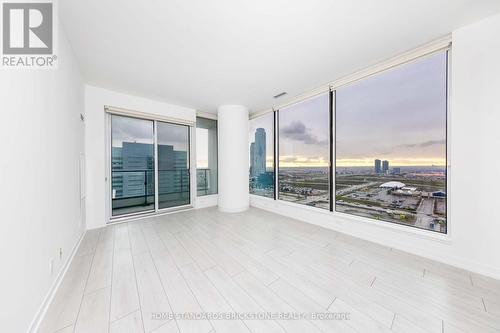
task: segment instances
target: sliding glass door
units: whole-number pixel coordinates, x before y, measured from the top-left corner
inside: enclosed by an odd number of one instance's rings
[[[190,158],[190,126],[136,118],[112,114],[111,119],[111,218],[115,217],[155,212],[166,209],[189,205],[191,201]]]
[[[141,212],[154,211],[155,207],[155,202],[154,135],[154,121],[121,116],[111,115],[111,137],[112,145],[111,160],[112,200],[112,216],[137,213]]]
[[[189,139],[189,126],[161,122],[157,122],[158,161],[158,203],[159,209],[169,208],[177,206],[188,205],[190,202]]]

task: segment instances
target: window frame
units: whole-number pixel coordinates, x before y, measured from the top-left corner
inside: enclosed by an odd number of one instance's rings
[[[449,203],[450,197],[450,181],[449,183],[450,176],[449,137],[450,90],[450,65],[451,47],[441,49],[416,57],[412,60],[400,62],[399,64],[390,67],[376,72],[361,79],[335,87],[334,96],[336,95],[336,90],[341,87],[357,81],[360,81],[370,76],[379,74],[389,70],[393,70],[400,66],[414,62],[441,52],[445,53],[446,65],[446,79],[446,92],[445,103],[446,107],[445,122],[445,159],[446,157],[445,166],[446,172],[445,176],[446,190],[447,194],[445,202],[446,220],[446,232],[444,233],[438,231],[420,228],[415,226],[402,224],[383,220],[378,220],[366,217],[340,212],[336,210],[336,206],[334,201],[333,211],[335,215],[347,218],[353,218],[360,221],[379,224],[387,224],[391,226],[398,226],[404,228],[408,228],[427,233],[431,233],[437,235],[446,236],[450,235]],[[335,120],[332,128],[331,129],[334,133],[334,157],[333,161],[335,171],[332,185],[336,188],[336,142],[337,144],[336,127],[337,124],[336,119],[336,98],[334,97],[334,102],[333,107]]]

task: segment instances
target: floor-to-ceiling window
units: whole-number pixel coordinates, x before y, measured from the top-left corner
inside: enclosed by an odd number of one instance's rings
[[[249,190],[251,194],[274,198],[274,123],[274,113],[269,113],[262,116],[254,118],[249,121],[249,150],[250,154],[249,159]]]
[[[217,120],[198,117],[196,119],[196,161],[197,183],[197,195],[200,196],[209,195],[218,193],[217,141]]]
[[[407,225],[443,233],[447,233],[447,211],[446,207],[447,187],[447,155],[446,151],[447,129],[447,51],[441,51],[336,89],[335,109],[336,115],[336,176],[335,185],[336,211],[364,217]]]
[[[329,94],[325,93],[279,110],[278,124],[279,130],[279,149],[278,180],[279,186],[278,199],[326,209],[330,208],[329,188],[330,158]]]
[[[161,209],[185,205],[190,203],[189,144],[189,127],[187,126],[157,121],[157,145],[158,167],[158,208]]]
[[[112,216],[149,211],[154,211],[155,207],[154,130],[154,121],[121,116],[115,115],[111,115],[111,125],[112,131],[111,135],[112,145],[111,157],[112,201]]]

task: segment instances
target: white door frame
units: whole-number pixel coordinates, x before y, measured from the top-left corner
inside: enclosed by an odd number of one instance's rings
[[[180,210],[193,209],[194,203],[196,192],[196,163],[194,153],[194,130],[195,122],[190,122],[180,119],[176,119],[147,114],[142,112],[105,106],[104,110],[105,134],[105,155],[106,175],[105,179],[106,215],[106,224],[145,217],[159,215]],[[143,212],[132,213],[115,216],[112,215],[112,152],[111,154],[112,136],[111,119],[112,115],[122,116],[152,121],[154,128],[153,134],[154,158],[155,199],[155,205],[154,210],[150,210]],[[157,136],[157,124],[159,121],[179,125],[183,125],[188,127],[189,172],[190,180],[190,200],[189,204],[180,206],[159,209],[158,198],[158,159]]]

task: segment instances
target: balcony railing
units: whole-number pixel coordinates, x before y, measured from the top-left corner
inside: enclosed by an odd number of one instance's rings
[[[112,172],[112,203],[113,211],[131,211],[135,206],[141,210],[154,209],[155,201],[155,181],[154,170],[150,169],[114,169]],[[190,191],[190,174],[189,169],[160,169],[158,172],[158,190],[159,204],[160,208],[170,206],[185,204],[189,203]],[[211,179],[213,170],[206,168],[196,169],[197,181],[197,192],[199,196],[204,195],[213,194],[214,186],[211,182]]]
[[[197,178],[197,192],[198,196],[211,194],[212,187],[210,183],[211,169],[205,168],[199,168],[196,170]]]
[[[155,195],[154,170],[150,169],[116,169],[112,171],[112,191],[113,189],[112,203],[113,209],[122,209],[134,207],[154,205]],[[162,205],[169,201],[174,202],[180,201],[184,202],[189,197],[190,185],[189,169],[160,169],[158,172],[158,190],[159,200]]]

